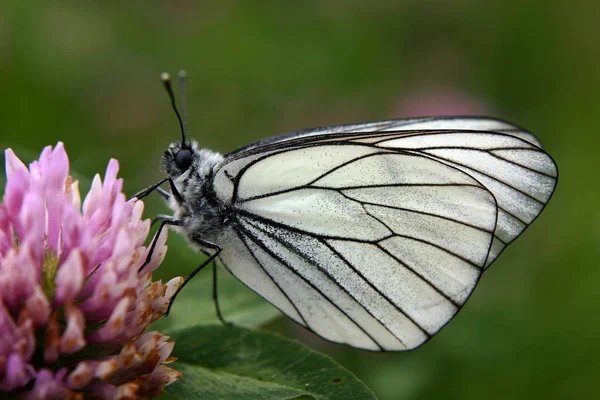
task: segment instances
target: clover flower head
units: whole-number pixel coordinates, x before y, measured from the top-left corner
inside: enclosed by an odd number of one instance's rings
[[[150,220],[142,220],[143,202],[127,199],[122,192],[123,180],[117,178],[118,161],[110,160],[103,181],[98,174],[94,179],[90,191],[82,202],[77,183],[69,175],[69,161],[62,142],[53,147],[47,146],[29,168],[9,149],[5,152],[7,182],[0,210],[0,392],[9,392],[24,398],[78,398],[91,397],[113,399],[150,398],[161,394],[165,386],[179,378],[181,374],[165,365],[174,360],[170,356],[174,343],[158,332],[145,332],[148,325],[164,314],[170,299],[182,282],[181,276],[164,284],[152,281],[151,272],[159,266],[166,253],[166,229],[160,236],[149,263],[139,272],[148,255],[148,249],[144,245],[150,229]]]

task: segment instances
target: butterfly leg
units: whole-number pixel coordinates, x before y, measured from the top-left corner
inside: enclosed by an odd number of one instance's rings
[[[182,224],[182,221],[177,220],[169,216],[159,215],[153,220],[152,224],[158,221],[162,221],[151,243],[149,251],[145,261],[142,265],[138,270],[138,273],[142,271],[150,261],[156,246],[157,241],[165,225],[169,225],[178,226]]]
[[[200,271],[206,266],[213,262],[220,253],[222,251],[222,247],[217,244],[207,241],[200,239],[196,239],[195,241],[202,246],[215,250],[215,251],[211,256],[192,271],[184,281],[182,285],[178,288],[172,297],[169,304],[167,310],[164,315],[168,316],[172,305],[176,297],[186,284]]]
[[[230,326],[232,325],[232,323],[224,319],[221,312],[218,300],[217,289],[217,269],[216,260],[213,260],[213,299],[218,319],[220,320],[223,325]]]
[[[157,222],[162,221],[169,220],[173,220],[173,217],[171,216],[162,214],[158,214],[151,222],[151,227],[155,225]]]
[[[137,199],[138,200],[142,199],[147,196],[159,187],[162,183],[166,182],[169,178],[165,178],[154,184],[134,194],[132,197]]]
[[[138,200],[142,199],[150,194],[154,191],[157,190],[162,196],[168,200],[170,200],[171,196],[172,195],[159,187],[163,182],[169,181],[170,186],[172,194],[177,200],[179,203],[183,202],[183,198],[176,187],[171,177],[167,177],[152,185],[140,191],[133,195],[133,198],[136,198]]]
[[[157,187],[156,190],[166,201],[170,201],[170,200],[172,197],[171,193],[170,193],[166,191],[160,187]]]

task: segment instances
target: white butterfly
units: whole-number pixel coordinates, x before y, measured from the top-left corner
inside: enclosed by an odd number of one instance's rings
[[[557,182],[557,166],[534,136],[515,125],[497,119],[478,117],[425,117],[318,128],[265,140],[223,156],[185,140],[173,143],[164,153],[163,166],[169,180],[173,194],[164,193],[175,216],[163,218],[165,224],[175,225],[199,250],[213,253],[191,276],[215,257],[232,274],[295,321],[327,340],[373,351],[397,351],[417,348],[438,332],[464,305],[485,269],[538,216],[551,197]],[[141,193],[140,198],[150,193],[158,184]]]

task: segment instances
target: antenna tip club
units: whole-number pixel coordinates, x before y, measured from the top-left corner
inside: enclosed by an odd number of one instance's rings
[[[166,72],[163,72],[161,75],[161,80],[164,82],[168,82],[170,79],[170,74]]]

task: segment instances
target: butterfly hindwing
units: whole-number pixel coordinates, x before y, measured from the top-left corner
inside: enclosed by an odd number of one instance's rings
[[[328,142],[338,142],[372,145],[375,151],[403,151],[435,159],[462,170],[477,180],[493,193],[498,203],[498,225],[487,266],[491,264],[506,246],[516,239],[541,212],[553,193],[557,181],[558,173],[555,163],[549,155],[543,151],[537,138],[516,125],[497,119],[481,117],[425,117],[336,126],[311,129],[276,139],[259,147],[250,144],[245,152],[231,154],[230,158],[235,159],[247,153],[255,153],[254,157],[265,157],[268,152],[286,151],[295,146],[323,145]]]

